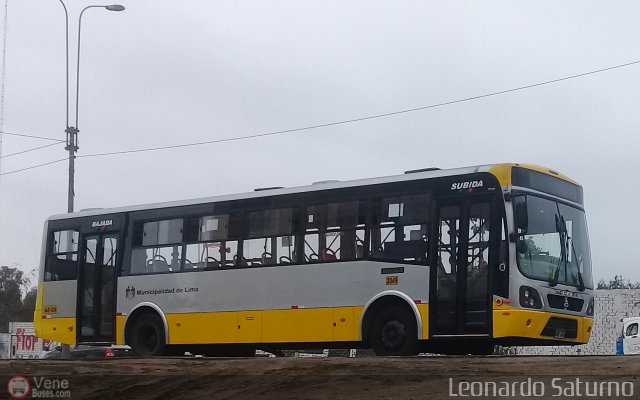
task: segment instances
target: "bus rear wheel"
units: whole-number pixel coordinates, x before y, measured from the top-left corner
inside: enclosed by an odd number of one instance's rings
[[[135,355],[145,357],[162,356],[165,349],[166,345],[164,326],[161,320],[157,315],[151,314],[144,314],[135,321],[132,328],[131,339],[129,344]]]
[[[377,356],[403,356],[416,355],[418,352],[417,327],[417,323],[412,311],[405,307],[393,305],[385,308],[380,311],[373,321],[370,339],[372,348]]]

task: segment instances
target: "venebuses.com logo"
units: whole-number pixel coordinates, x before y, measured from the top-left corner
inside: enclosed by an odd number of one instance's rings
[[[7,387],[7,391],[9,395],[13,398],[17,399],[21,399],[25,398],[29,395],[30,389],[30,384],[28,379],[22,376],[14,376],[8,380]]]
[[[15,399],[34,398],[71,398],[71,393],[68,379],[64,379],[43,377],[31,377],[31,379],[23,376],[14,376],[9,379],[7,383],[7,392],[11,398]]]

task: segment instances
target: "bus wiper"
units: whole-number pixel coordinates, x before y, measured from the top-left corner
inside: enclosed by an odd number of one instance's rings
[[[576,262],[575,268],[576,270],[579,283],[578,290],[582,292],[584,292],[586,288],[584,284],[582,273],[580,270],[580,266],[579,266],[575,248],[572,239],[571,243],[571,247],[573,256],[573,258]]]
[[[563,227],[561,217],[559,217],[557,213],[555,216],[556,230],[559,235],[561,246],[561,255],[556,267],[552,279],[548,282],[551,287],[555,287],[558,283],[561,264],[565,264],[564,265],[566,269],[567,258],[566,251],[566,237],[565,233],[566,231],[566,227]]]
[[[553,279],[549,282],[552,287],[558,284],[561,262],[564,262],[565,270],[568,264],[574,265],[568,262],[567,249],[569,246],[569,239],[564,216],[559,217],[556,213],[556,229],[560,236],[561,246],[561,257],[554,273]],[[581,271],[579,265],[576,264],[575,269],[577,273],[578,280],[578,284],[577,288],[582,292],[586,289]],[[572,240],[571,247],[573,258],[577,262],[577,257],[574,244]]]

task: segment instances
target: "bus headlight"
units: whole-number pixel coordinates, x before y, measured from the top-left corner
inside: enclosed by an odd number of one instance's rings
[[[586,313],[588,316],[593,316],[594,314],[594,298],[591,298],[590,302],[589,303],[587,308]]]
[[[526,286],[520,286],[520,305],[523,307],[535,309],[542,309],[542,302],[539,293],[533,288]]]

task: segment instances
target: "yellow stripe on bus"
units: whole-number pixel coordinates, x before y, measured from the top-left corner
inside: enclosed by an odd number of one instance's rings
[[[338,307],[328,308],[273,310],[173,314],[166,314],[169,331],[169,344],[240,343],[255,343],[316,342],[347,341],[359,340],[355,337],[357,332],[353,326],[359,324],[359,313],[356,321],[356,309],[361,311],[362,307]]]
[[[166,314],[169,336],[169,344],[259,343],[347,342],[360,340],[360,323],[364,306],[347,306],[345,307],[311,308],[221,312]],[[428,304],[417,304],[422,321],[422,338],[428,338]],[[119,316],[116,318],[117,336],[117,344],[123,344],[125,317]]]
[[[360,323],[364,306],[348,306],[344,307],[323,308],[221,312],[172,314],[166,314],[170,344],[253,343],[324,342],[340,342],[359,341],[361,330]],[[76,318],[43,318],[38,310],[36,324],[39,337],[71,345],[76,344]],[[428,304],[417,304],[422,321],[422,338],[428,338]],[[124,329],[126,320],[126,316],[116,316],[116,344],[120,345],[124,344]]]

